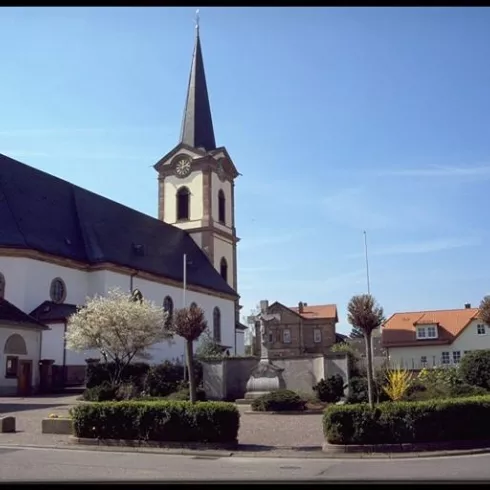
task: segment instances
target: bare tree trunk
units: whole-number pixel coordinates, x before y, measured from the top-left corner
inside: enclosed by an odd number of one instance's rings
[[[371,333],[365,333],[365,338],[367,361],[367,373],[368,395],[368,400],[371,407],[374,407],[373,386],[373,365],[371,343]]]
[[[186,340],[186,356],[188,375],[189,384],[190,402],[195,403],[197,398],[196,393],[196,382],[194,374],[193,357],[193,341],[189,340]]]

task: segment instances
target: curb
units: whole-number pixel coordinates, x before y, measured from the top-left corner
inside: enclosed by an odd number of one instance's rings
[[[44,445],[10,444],[0,444],[0,448],[32,449],[87,451],[145,453],[167,455],[192,456],[206,458],[215,458],[238,457],[245,458],[302,459],[331,460],[361,459],[368,460],[373,460],[431,458],[486,454],[490,453],[490,447],[477,449],[436,451],[393,453],[330,453],[322,452],[321,447],[316,450],[305,451],[300,448],[286,447],[281,447],[267,451],[238,450],[232,451],[180,449],[148,447],[114,446],[73,444],[61,445]]]

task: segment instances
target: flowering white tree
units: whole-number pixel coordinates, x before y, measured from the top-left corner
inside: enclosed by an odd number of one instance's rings
[[[122,374],[127,365],[135,358],[146,359],[152,358],[147,350],[154,344],[172,339],[172,333],[166,326],[167,314],[163,308],[137,295],[124,292],[119,289],[111,289],[107,296],[97,296],[87,299],[86,305],[80,308],[69,319],[67,327],[66,342],[68,348],[76,351],[99,350],[105,363],[114,362],[114,372],[110,373],[111,382],[115,385],[120,383]]]

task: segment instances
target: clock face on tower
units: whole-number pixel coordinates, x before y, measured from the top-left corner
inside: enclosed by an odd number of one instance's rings
[[[183,156],[178,157],[176,165],[176,172],[179,177],[185,177],[190,174],[191,170],[191,158],[185,155]]]

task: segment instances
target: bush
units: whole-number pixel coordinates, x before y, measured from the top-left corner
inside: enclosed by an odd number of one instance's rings
[[[344,382],[342,376],[338,374],[328,377],[327,380],[322,379],[312,388],[317,394],[318,399],[323,402],[334,403],[338,402],[342,398],[344,394]]]
[[[185,387],[176,392],[172,393],[166,397],[168,400],[183,401],[189,401],[190,395],[189,388]],[[201,388],[197,388],[196,393],[197,397],[197,401],[206,401],[206,396],[205,391]]]
[[[139,393],[144,391],[147,394],[154,397],[163,397],[177,391],[181,388],[184,378],[184,365],[166,361],[161,364],[152,366],[145,363],[133,363],[127,366],[122,375],[122,384],[126,385],[130,384],[134,386],[134,390]],[[114,363],[88,364],[86,374],[86,387],[91,388],[110,382],[110,374],[114,367]],[[198,386],[202,383],[202,364],[196,360],[194,362],[194,375]]]
[[[293,391],[287,390],[276,390],[254,399],[251,406],[253,411],[303,411],[306,407],[306,401]]]
[[[138,398],[141,393],[141,389],[137,384],[131,383],[124,383],[117,387],[115,395],[115,399],[119,401],[122,400],[129,400]]]
[[[86,388],[91,388],[102,385],[104,382],[109,383],[110,381],[110,375],[114,369],[114,363],[91,363],[87,365],[86,374],[86,378],[85,382]],[[147,363],[130,363],[124,370],[122,374],[122,383],[132,383],[138,385],[142,385],[144,378],[150,367]]]
[[[79,405],[71,409],[74,434],[78,437],[87,438],[135,440],[170,442],[191,442],[228,443],[237,441],[239,425],[239,412],[233,404],[222,402],[202,402],[193,404],[189,402],[153,401],[132,401],[130,402],[106,402],[88,405]]]
[[[348,386],[348,395],[346,401],[349,404],[364,403],[368,401],[368,387],[367,378],[355,377],[350,379]],[[374,397],[379,402],[387,401],[389,398],[382,388],[381,381],[381,375],[374,380]]]
[[[157,397],[164,397],[179,390],[183,382],[184,374],[184,370],[183,365],[175,364],[165,361],[164,363],[157,365],[151,367],[147,373],[144,382],[144,392],[150,396]]]
[[[476,386],[487,389],[490,389],[490,350],[481,350],[467,353],[463,357],[460,364],[460,374],[464,382],[470,385]]]
[[[103,382],[103,383],[97,386],[86,388],[83,393],[82,398],[87,401],[91,401],[98,402],[115,400],[116,398],[117,388],[107,382]]]
[[[462,398],[454,400],[436,400],[421,402],[397,402],[383,403],[371,408],[367,404],[349,405],[332,405],[325,410],[323,420],[324,435],[329,443],[338,444],[380,444],[478,440],[490,439],[490,425],[488,421],[490,414],[490,396],[482,397]]]

